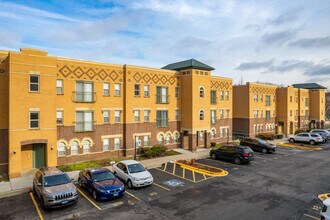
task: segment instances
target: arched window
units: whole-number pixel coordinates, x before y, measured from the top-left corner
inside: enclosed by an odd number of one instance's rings
[[[170,144],[171,136],[170,134],[166,134],[166,144]]]
[[[65,156],[66,154],[65,144],[62,142],[61,141],[58,145],[58,157]]]
[[[215,137],[215,129],[212,129],[211,132],[211,139],[214,139]]]
[[[78,155],[78,142],[77,141],[73,141],[71,144],[71,155]]]
[[[83,143],[83,154],[88,153],[90,153],[90,148],[91,144],[89,140],[85,140]]]
[[[174,143],[179,143],[179,140],[180,136],[178,132],[174,134]]]
[[[200,120],[204,120],[204,110],[200,110],[199,114],[200,118]]]
[[[161,145],[163,144],[163,141],[164,137],[161,133],[158,137],[158,144]]]
[[[200,91],[199,91],[201,99],[202,98],[204,98],[204,88],[202,87],[200,87]]]

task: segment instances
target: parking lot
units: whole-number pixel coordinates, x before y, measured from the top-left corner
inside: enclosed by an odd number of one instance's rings
[[[41,209],[39,200],[31,193],[26,193],[16,196],[0,200],[0,219],[70,219],[75,218],[86,219],[208,219],[318,219],[322,202],[316,197],[320,194],[330,192],[330,171],[329,167],[330,161],[330,143],[319,145],[324,150],[310,150],[291,147],[279,147],[274,154],[262,154],[255,151],[255,161],[244,165],[236,165],[230,162],[215,160],[209,158],[201,159],[195,162],[209,166],[222,169],[228,172],[228,175],[220,177],[210,176],[184,168],[172,163],[168,163],[154,169],[149,170],[154,178],[154,185],[137,189],[127,189],[126,195],[118,199],[102,202],[94,201],[89,193],[79,187],[79,198],[77,204],[63,208],[45,211]]]

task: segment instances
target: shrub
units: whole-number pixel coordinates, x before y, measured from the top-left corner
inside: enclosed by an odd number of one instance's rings
[[[211,147],[215,147],[216,145],[216,143],[214,142],[209,143],[211,144]]]
[[[281,139],[285,136],[283,134],[276,134],[275,139]]]
[[[150,147],[143,147],[139,150],[141,150],[140,153],[144,156],[148,158],[151,158],[161,156],[166,152],[166,148],[162,146],[154,146]]]
[[[260,133],[256,135],[256,137],[264,140],[274,140],[275,138],[275,134],[273,133]]]
[[[296,135],[303,132],[306,132],[306,130],[302,129],[297,129],[294,134]]]

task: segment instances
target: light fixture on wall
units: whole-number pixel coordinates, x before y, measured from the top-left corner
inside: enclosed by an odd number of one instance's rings
[[[16,150],[15,151],[14,149],[13,154],[16,154]]]
[[[55,148],[51,147],[51,151],[52,150]]]

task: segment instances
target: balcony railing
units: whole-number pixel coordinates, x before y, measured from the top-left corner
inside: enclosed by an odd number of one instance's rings
[[[92,121],[77,121],[79,122],[75,122],[75,132],[85,132],[94,131],[94,122]]]
[[[156,126],[159,127],[168,127],[168,118],[164,118],[160,119],[156,119]]]
[[[72,96],[74,102],[87,103],[92,103],[96,101],[96,93],[94,92],[75,92],[74,90],[73,94],[73,98]]]
[[[156,103],[159,104],[169,104],[169,95],[161,95],[157,94],[156,97]]]
[[[217,97],[211,97],[211,104],[214,104],[212,105],[217,104]]]

